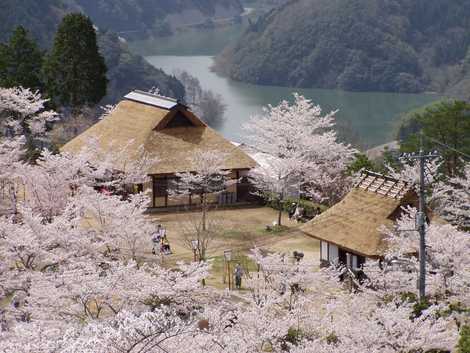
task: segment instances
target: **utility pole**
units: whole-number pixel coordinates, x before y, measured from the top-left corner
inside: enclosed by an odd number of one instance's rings
[[[419,290],[419,297],[420,301],[425,301],[426,285],[426,201],[425,196],[426,180],[425,169],[426,161],[440,156],[436,153],[430,153],[426,154],[424,151],[423,134],[421,131],[420,140],[420,149],[418,154],[413,154],[407,157],[411,159],[419,160],[419,209],[416,220],[416,226],[420,236],[419,255],[419,278],[418,282]]]

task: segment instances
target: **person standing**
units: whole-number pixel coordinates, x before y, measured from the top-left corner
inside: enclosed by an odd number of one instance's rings
[[[165,234],[162,239],[161,247],[162,251],[165,255],[169,255],[173,252],[171,252],[170,244],[167,238],[166,234]]]
[[[160,248],[160,244],[163,236],[163,230],[164,230],[161,225],[162,224],[158,224],[157,229],[152,235],[152,241],[153,243],[152,252],[155,256],[157,252]]]
[[[292,219],[296,211],[297,207],[296,203],[292,203],[289,209],[288,208],[288,213],[289,219]]]
[[[243,270],[239,263],[237,263],[237,264],[234,271],[236,288],[239,289],[241,289],[241,285],[243,273]]]

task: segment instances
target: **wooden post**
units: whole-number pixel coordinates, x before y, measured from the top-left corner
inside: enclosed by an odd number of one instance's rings
[[[153,175],[151,176],[152,190],[152,199],[151,203],[153,209],[154,208],[156,207],[155,199],[156,195],[155,184],[155,176]]]
[[[226,268],[227,270],[226,266],[227,267],[225,258],[224,256],[223,269],[223,284],[227,283],[226,282]]]
[[[230,261],[227,262],[228,266],[228,286],[229,290],[233,289],[231,287],[231,274]]]
[[[236,202],[238,203],[239,201],[239,197],[238,192],[240,181],[240,174],[239,170],[236,170],[236,183],[235,192],[236,196],[235,201]]]
[[[229,290],[231,290],[232,284],[231,272],[230,263],[232,259],[232,250],[230,249],[224,251],[224,260],[227,264],[228,280],[228,284]],[[225,269],[224,272],[225,274]]]

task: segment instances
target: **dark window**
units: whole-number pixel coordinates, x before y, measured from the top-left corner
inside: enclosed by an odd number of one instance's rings
[[[357,255],[357,264],[358,268],[361,268],[364,264],[366,260],[367,259],[363,256]]]
[[[338,254],[339,258],[339,262],[344,265],[347,265],[347,252],[344,250],[340,248],[339,247],[339,252]]]
[[[161,177],[157,178],[154,178],[154,196],[157,197],[162,197],[167,196],[168,192],[168,179],[165,177],[161,178]]]
[[[195,126],[184,114],[180,112],[176,112],[176,113],[168,123],[166,126],[166,128],[186,127],[190,127]]]

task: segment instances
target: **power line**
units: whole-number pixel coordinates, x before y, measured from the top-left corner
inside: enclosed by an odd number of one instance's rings
[[[461,155],[466,158],[470,159],[470,155],[467,154],[452,147],[451,147],[444,143],[434,138],[428,136],[424,134],[422,134],[422,136],[431,141],[443,147]]]

